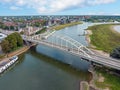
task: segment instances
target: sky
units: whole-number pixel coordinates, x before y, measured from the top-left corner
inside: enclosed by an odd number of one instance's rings
[[[120,0],[0,0],[0,16],[13,16],[30,15],[120,15]]]

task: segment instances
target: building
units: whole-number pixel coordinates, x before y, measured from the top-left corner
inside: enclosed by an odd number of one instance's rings
[[[2,33],[0,33],[0,44],[2,40],[5,40],[3,39],[7,37],[8,36]]]

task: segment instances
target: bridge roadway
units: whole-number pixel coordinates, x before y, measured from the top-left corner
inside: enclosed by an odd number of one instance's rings
[[[109,57],[106,57],[94,54],[89,53],[90,57],[89,57],[85,55],[83,55],[85,54],[80,51],[77,50],[79,49],[74,48],[66,47],[66,45],[61,45],[55,44],[51,42],[46,41],[44,40],[32,39],[28,38],[30,39],[24,38],[23,39],[34,43],[41,44],[52,47],[57,48],[61,50],[63,50],[78,56],[81,57],[81,58],[89,61],[95,63],[108,67],[115,69],[120,70],[120,61]]]
[[[73,54],[81,57],[81,58],[89,61],[92,62],[105,66],[115,69],[120,70],[120,60],[118,60],[108,57],[98,55],[93,53],[89,53],[85,54],[84,50],[78,49],[79,48],[84,47],[81,45],[80,47],[76,48],[72,48],[65,45],[57,44],[43,40],[39,39],[41,38],[37,39],[37,38],[34,39],[22,36],[23,39],[34,43],[46,45],[51,47],[58,48],[58,49],[66,51]],[[0,31],[1,32],[8,35],[11,33],[12,33],[14,32],[10,32],[1,30]],[[58,36],[58,37],[63,39],[67,41],[66,39],[68,38],[63,38],[62,36]],[[72,44],[75,42],[71,42]],[[36,36],[38,37],[41,35]],[[74,43],[77,44],[79,43]]]

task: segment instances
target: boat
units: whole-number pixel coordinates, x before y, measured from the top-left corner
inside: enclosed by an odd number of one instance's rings
[[[2,73],[3,72],[16,62],[18,60],[18,56],[14,56],[10,58],[9,57],[10,62],[6,63],[4,66],[0,67],[0,73]]]
[[[11,62],[12,60],[16,61],[18,58],[18,56],[14,56],[9,59]]]

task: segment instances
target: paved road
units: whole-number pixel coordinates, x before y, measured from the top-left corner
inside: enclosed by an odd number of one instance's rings
[[[93,62],[96,63],[109,67],[119,70],[120,70],[120,61],[115,59],[113,59],[109,57],[102,56],[94,54],[89,54],[90,57],[86,56],[88,55],[85,56],[84,54],[80,53],[78,53],[78,51],[74,49],[70,50],[72,51],[67,50],[71,47],[63,47],[60,45],[53,44],[52,42],[43,41],[38,39],[39,40],[35,40],[30,38],[24,38],[23,36],[23,39],[30,41],[34,43],[42,44],[52,47],[57,48],[63,50],[64,50],[73,54],[80,56],[82,58]]]
[[[81,53],[78,53],[77,49],[72,49],[69,51],[68,49],[71,47],[67,47],[54,44],[51,42],[44,41],[40,40],[32,40],[34,39],[30,40],[32,39],[27,39],[27,40],[35,43],[42,44],[52,47],[60,49],[71,53],[81,57],[84,59],[86,59],[95,63],[103,65],[109,67],[119,70],[120,70],[120,61],[115,59],[109,58],[111,57],[106,57],[94,54],[89,54],[90,57],[87,56]]]

